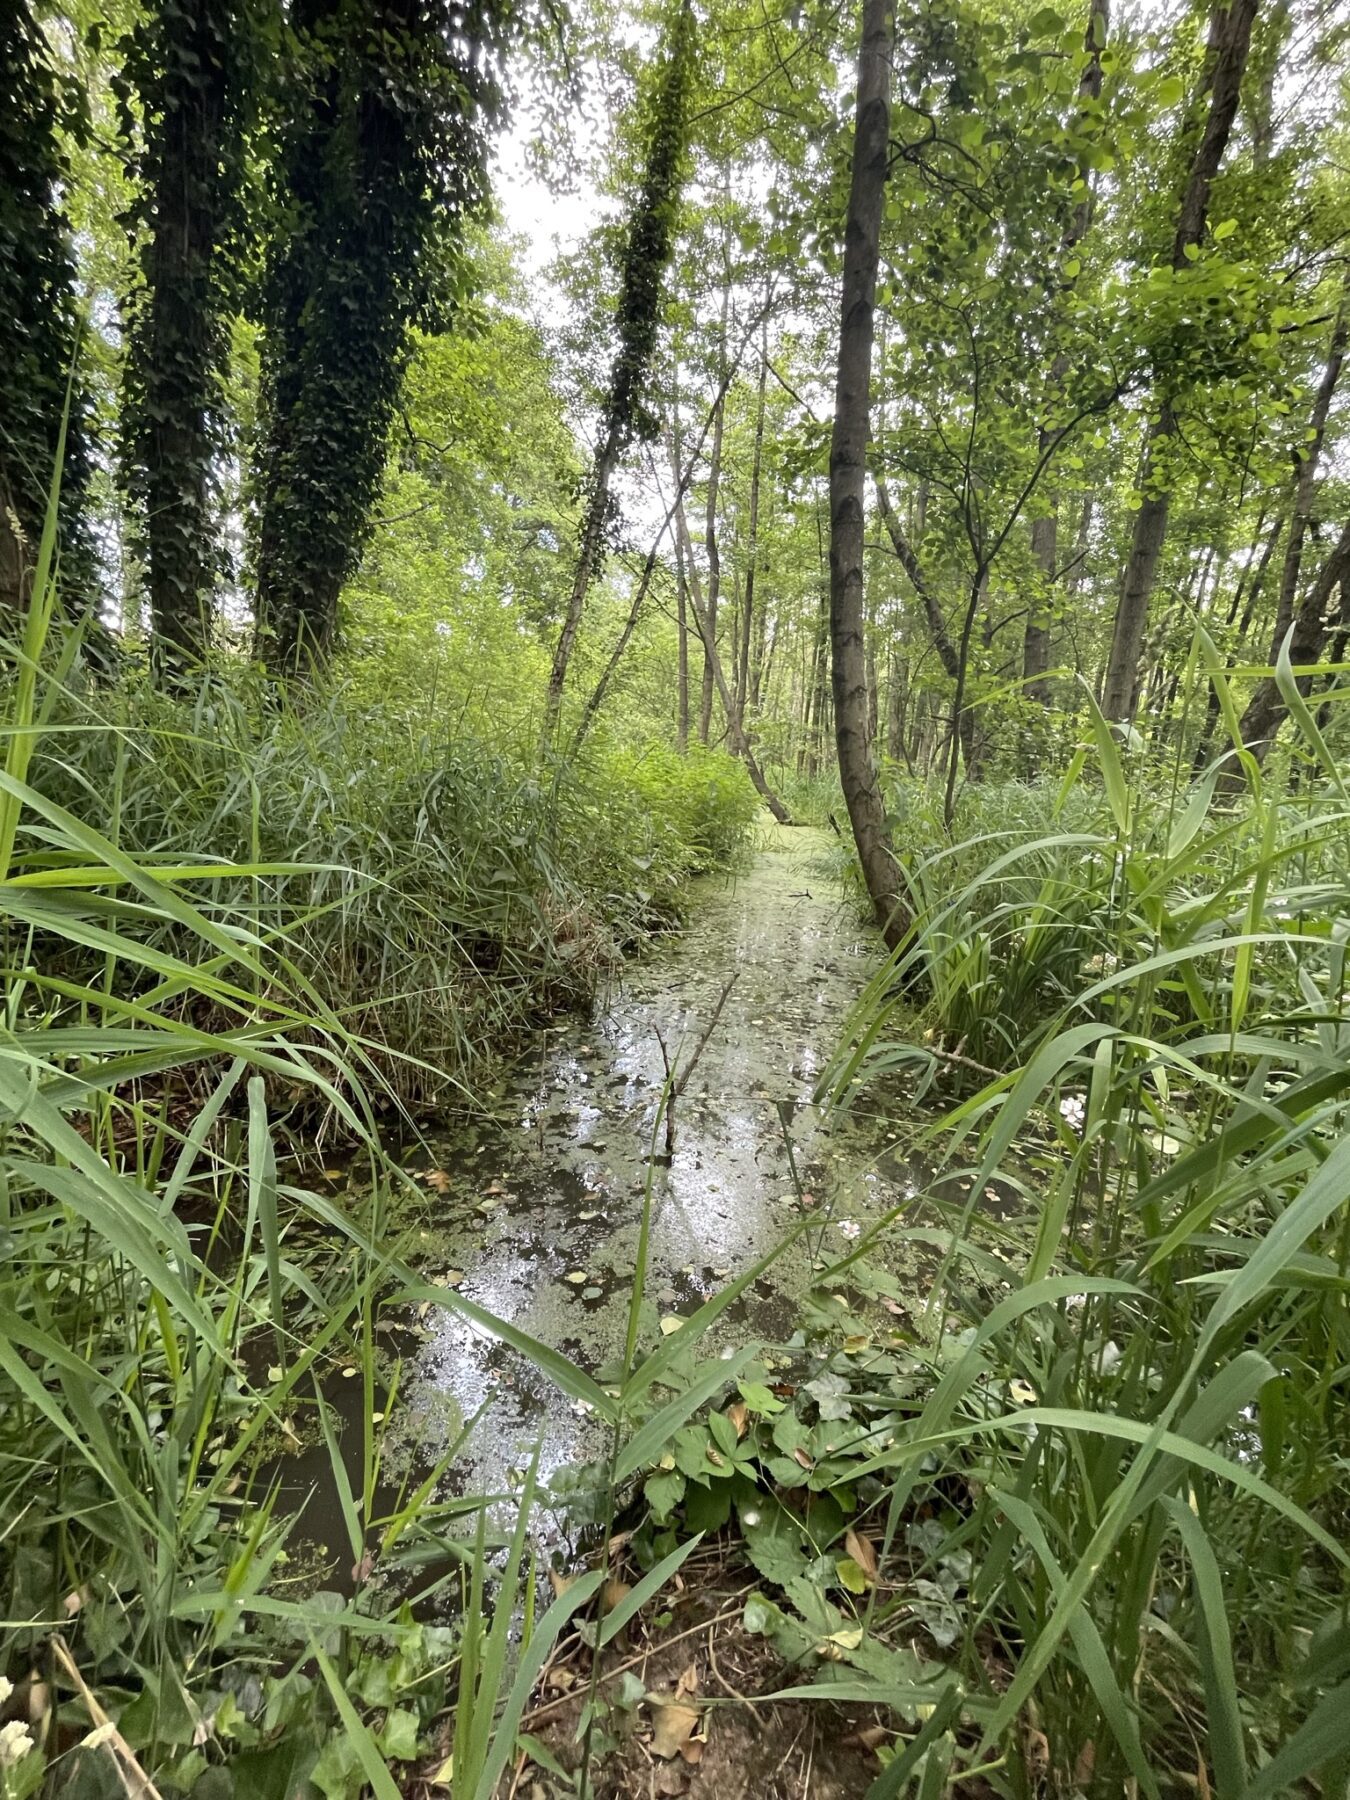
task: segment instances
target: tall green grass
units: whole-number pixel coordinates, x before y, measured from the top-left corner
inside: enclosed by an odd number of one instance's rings
[[[1217,767],[1172,794],[1140,779],[1102,721],[1074,774],[1094,778],[1098,800],[1061,790],[1040,833],[1016,819],[961,841],[909,845],[916,927],[859,1005],[829,1083],[841,1101],[871,1079],[905,1069],[964,1094],[936,1116],[929,1137],[939,1177],[903,1222],[942,1252],[927,1309],[932,1340],[943,1346],[924,1403],[897,1443],[848,1476],[882,1483],[875,1518],[887,1546],[901,1547],[916,1515],[941,1521],[912,1578],[961,1553],[972,1568],[953,1671],[965,1695],[991,1707],[949,1727],[950,1752],[999,1762],[998,1791],[1272,1794],[1343,1792],[1350,1767],[1350,1471],[1344,1458],[1350,1412],[1350,1006],[1344,953],[1350,930],[1350,817],[1341,771],[1304,707],[1293,706],[1307,768],[1297,785],[1240,755],[1249,784],[1241,806],[1216,804]],[[1026,1213],[1010,1228],[982,1219],[993,1183],[1022,1194]],[[849,1260],[879,1256],[885,1226]],[[1280,684],[1298,700],[1286,659]]]
[[[520,1496],[492,1624],[486,1624],[502,1496],[442,1497],[457,1439],[399,1484],[387,1472],[382,1423],[397,1403],[398,1359],[377,1349],[380,1319],[426,1301],[498,1325],[443,1289],[421,1290],[390,1221],[400,1172],[381,1150],[376,1121],[384,1104],[461,1090],[540,1008],[586,991],[602,955],[672,910],[682,876],[733,854],[753,810],[743,778],[720,756],[533,772],[427,724],[422,734],[346,712],[340,695],[312,696],[303,712],[210,673],[187,695],[81,682],[78,637],[57,627],[53,501],[21,640],[7,648],[0,834],[4,1017],[0,1022],[0,1669],[32,1724],[5,1739],[5,1800],[23,1800],[44,1782],[181,1793],[238,1778],[279,1794],[310,1783],[335,1800],[428,1757],[449,1698],[460,1696],[456,1791],[486,1794],[510,1750],[531,1667],[588,1590],[533,1625],[520,1670],[513,1668],[514,1582],[532,1524],[530,1491]],[[281,1496],[284,1452],[303,1436],[324,1441],[344,1540],[328,1563],[308,1568]],[[306,1189],[276,1138],[277,1110],[320,1110],[358,1149],[351,1182],[340,1200]],[[679,1345],[637,1365],[616,1403],[557,1353],[521,1339],[543,1369],[614,1416],[618,1455],[635,1392],[649,1392]],[[334,1376],[360,1388],[354,1444],[341,1441],[328,1393]],[[459,1623],[419,1624],[414,1603]]]
[[[281,947],[295,974],[379,1072],[382,1089],[413,1107],[462,1102],[543,1014],[589,996],[597,976],[651,927],[675,917],[686,876],[734,857],[756,809],[750,785],[730,758],[710,752],[686,759],[598,750],[588,765],[541,770],[511,750],[464,737],[429,704],[423,716],[354,709],[341,689],[308,694],[302,706],[260,690],[247,672],[205,673],[194,691],[159,692],[132,674],[111,689],[67,678],[47,684],[44,729],[26,741],[41,799],[150,870],[191,871],[198,920],[189,924],[158,904],[120,911],[117,929],[155,955],[181,956],[204,920],[218,933]],[[90,977],[94,945],[57,934],[44,947],[49,970],[74,983]],[[216,1030],[224,1021],[211,988],[186,986],[178,1017]]]

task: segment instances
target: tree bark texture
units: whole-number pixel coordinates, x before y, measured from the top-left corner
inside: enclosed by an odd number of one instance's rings
[[[864,880],[878,922],[889,945],[899,943],[906,925],[899,869],[890,844],[884,805],[868,732],[868,690],[864,633],[864,510],[870,411],[875,298],[890,131],[890,62],[895,34],[891,0],[864,0],[850,188],[846,218],[838,364],[829,469],[830,517],[830,629],[836,745],[841,783]]]
[[[1119,723],[1131,721],[1137,708],[1141,650],[1150,601],[1167,532],[1170,496],[1164,464],[1167,446],[1178,430],[1172,395],[1164,394],[1146,441],[1141,482],[1143,501],[1135,516],[1102,695],[1102,710],[1107,719]],[[1188,267],[1187,249],[1201,245],[1205,230],[1211,189],[1227,147],[1238,105],[1258,0],[1233,0],[1229,7],[1217,6],[1211,16],[1202,92],[1208,91],[1209,104],[1204,127],[1191,162],[1179,210],[1171,262],[1175,272]]]
[[[1331,626],[1330,613],[1332,599],[1337,589],[1350,574],[1350,522],[1346,523],[1302,602],[1294,614],[1289,639],[1289,659],[1294,668],[1319,662]],[[1241,739],[1259,763],[1265,760],[1289,708],[1273,676],[1260,680],[1241,718]],[[1221,785],[1230,795],[1241,787],[1241,770],[1230,766]],[[1311,687],[1311,676],[1299,676],[1294,684],[1305,698]]]
[[[1348,274],[1331,335],[1326,365],[1314,399],[1310,421],[1310,437],[1298,464],[1295,496],[1282,570],[1275,625],[1272,633],[1271,652],[1272,661],[1291,624],[1298,586],[1304,542],[1312,515],[1317,486],[1317,476],[1331,405],[1343,369],[1350,332],[1350,311],[1346,305],[1350,294],[1350,278]]]

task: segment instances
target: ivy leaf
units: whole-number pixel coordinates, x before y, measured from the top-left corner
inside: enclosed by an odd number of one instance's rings
[[[384,1726],[379,1735],[380,1748],[387,1759],[409,1763],[416,1758],[419,1720],[415,1713],[405,1708],[395,1708],[387,1714]]]

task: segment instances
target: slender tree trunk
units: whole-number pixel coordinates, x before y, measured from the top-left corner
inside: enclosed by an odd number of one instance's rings
[[[1350,571],[1342,575],[1340,585],[1340,601],[1335,634],[1331,646],[1328,659],[1332,664],[1342,665],[1346,662],[1347,649],[1350,645]],[[1328,696],[1319,707],[1316,720],[1319,730],[1325,731],[1331,720],[1332,702]],[[1336,678],[1333,674],[1325,677],[1328,690],[1334,689]]]
[[[767,637],[767,609],[762,596],[754,612],[749,689],[749,710],[756,715],[759,711],[764,684]]]
[[[864,0],[851,177],[846,220],[838,367],[830,459],[830,626],[836,746],[842,787],[867,891],[887,943],[900,942],[905,926],[899,870],[892,849],[868,730],[864,621],[864,507],[870,409],[875,294],[890,131],[890,61],[895,33],[891,0]]]
[[[965,695],[968,679],[971,641],[988,572],[987,567],[980,567],[974,575],[966,608],[958,654],[958,670],[953,701],[950,755],[946,772],[944,804],[944,821],[949,832],[954,819],[957,790],[956,781],[958,768],[957,739],[964,753],[968,777],[973,779],[977,773],[978,751],[974,734],[974,720],[965,705]]]
[[[725,407],[724,403],[730,288],[729,279],[723,286],[718,343],[718,371],[724,397],[719,400],[714,420],[706,499],[704,542],[708,568],[708,582],[704,612],[715,645],[717,638],[721,574],[717,522],[717,512],[723,444]],[[705,655],[700,702],[699,739],[706,746],[710,738],[714,685],[714,673],[709,659]]]
[[[738,686],[740,710],[744,717],[746,699],[750,692],[750,671],[752,632],[754,623],[755,593],[759,548],[759,522],[763,445],[765,422],[767,362],[767,312],[762,333],[749,499],[748,550],[742,618],[742,640]]]
[[[1170,505],[1170,476],[1165,464],[1178,424],[1172,394],[1164,393],[1157,416],[1147,436],[1141,485],[1144,500],[1136,514],[1103,688],[1102,711],[1112,722],[1129,722],[1137,706],[1141,651],[1148,610],[1167,530]],[[1173,245],[1172,268],[1179,272],[1188,266],[1187,250],[1200,246],[1205,232],[1211,187],[1220,166],[1236,114],[1257,0],[1232,0],[1229,6],[1216,5],[1211,19],[1202,89],[1209,97],[1208,114],[1187,176]]]
[[[1325,438],[1327,421],[1335,391],[1343,370],[1350,333],[1350,315],[1347,311],[1347,300],[1350,295],[1350,275],[1347,276],[1330,341],[1327,361],[1312,407],[1309,439],[1299,460],[1296,489],[1284,559],[1271,650],[1272,661],[1290,626],[1298,587],[1303,548],[1316,494],[1318,469]]]
[[[1278,518],[1267,536],[1254,572],[1246,589],[1246,601],[1237,625],[1237,645],[1226,657],[1228,669],[1232,669],[1237,653],[1245,644],[1273,554],[1284,527],[1284,518]],[[1210,760],[1221,711],[1218,686],[1211,681],[1207,695],[1206,714],[1192,764],[1193,774],[1198,776]],[[1235,591],[1226,622],[1230,630],[1234,624],[1238,608],[1241,603],[1248,570],[1244,569]]]
[[[1047,677],[1051,662],[1050,588],[1056,576],[1058,561],[1058,494],[1047,494],[1045,511],[1031,522],[1031,547],[1042,587],[1028,613],[1023,646],[1023,673],[1026,695],[1048,706],[1053,695]],[[1091,0],[1086,31],[1087,62],[1080,78],[1080,100],[1099,100],[1102,89],[1102,52],[1105,48],[1109,19],[1109,0]],[[1064,255],[1069,256],[1087,233],[1094,208],[1090,172],[1085,165],[1079,169],[1084,188],[1064,234]],[[1068,359],[1063,354],[1055,359],[1050,372],[1050,390],[1059,389],[1069,369]],[[1038,455],[1045,459],[1055,442],[1055,432],[1043,426],[1039,434]]]
[[[922,605],[932,641],[946,676],[964,693],[965,686],[961,652],[953,642],[937,595],[905,533],[884,481],[875,472],[873,478],[879,511],[896,555]],[[968,768],[973,768],[977,755],[974,737],[974,720],[968,709],[959,706],[954,716]],[[920,520],[926,508],[925,493],[921,497]]]
[[[1329,631],[1329,608],[1336,589],[1350,574],[1350,522],[1347,522],[1300,606],[1294,613],[1289,640],[1289,660],[1294,667],[1318,663]],[[1273,677],[1261,678],[1241,718],[1241,739],[1259,763],[1264,761],[1289,708]],[[1226,793],[1232,794],[1241,789],[1243,777],[1239,766],[1229,765],[1220,784]],[[1313,678],[1300,675],[1295,684],[1300,694],[1307,695]]]
[[[699,590],[700,586],[694,562],[682,497],[677,497],[675,512],[676,528],[683,540],[688,582],[688,602],[703,643],[704,652],[726,714],[728,734],[732,750],[744,763],[753,785],[777,821],[783,824],[792,823],[789,811],[768,783],[757,761],[735,705],[735,697],[726,680],[711,629],[708,611]]]
[[[677,540],[676,552],[677,568],[677,726],[676,739],[678,752],[683,755],[687,752],[689,731],[689,668],[687,602],[687,579],[682,542]]]
[[[1051,689],[1047,676],[1051,664],[1050,589],[1057,567],[1058,513],[1058,495],[1048,495],[1047,510],[1031,522],[1031,551],[1041,585],[1028,614],[1023,647],[1023,673],[1026,695],[1046,706],[1051,700]],[[1041,448],[1043,454],[1046,434],[1043,430]]]
[[[830,607],[829,590],[822,589],[811,658],[806,716],[805,722],[810,728],[808,759],[809,771],[814,777],[824,766],[829,727],[830,695]]]

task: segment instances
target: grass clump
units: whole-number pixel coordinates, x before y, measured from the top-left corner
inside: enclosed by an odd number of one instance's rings
[[[148,864],[223,865],[197,879],[198,904],[225,928],[283,941],[297,969],[378,1068],[387,1095],[419,1108],[471,1099],[476,1081],[549,1011],[585,1000],[599,975],[651,930],[677,917],[683,880],[733,859],[755,814],[754,794],[739,767],[722,753],[596,752],[584,765],[541,769],[514,749],[459,732],[440,712],[398,717],[332,688],[286,703],[240,679],[210,675],[191,693],[164,694],[136,684],[59,695],[33,761],[32,779],[42,793]],[[182,927],[150,910],[120,921],[149,947],[171,954],[183,943]],[[49,949],[68,980],[89,974],[87,946],[66,941]],[[182,1010],[209,1025],[211,1009],[193,994]]]

